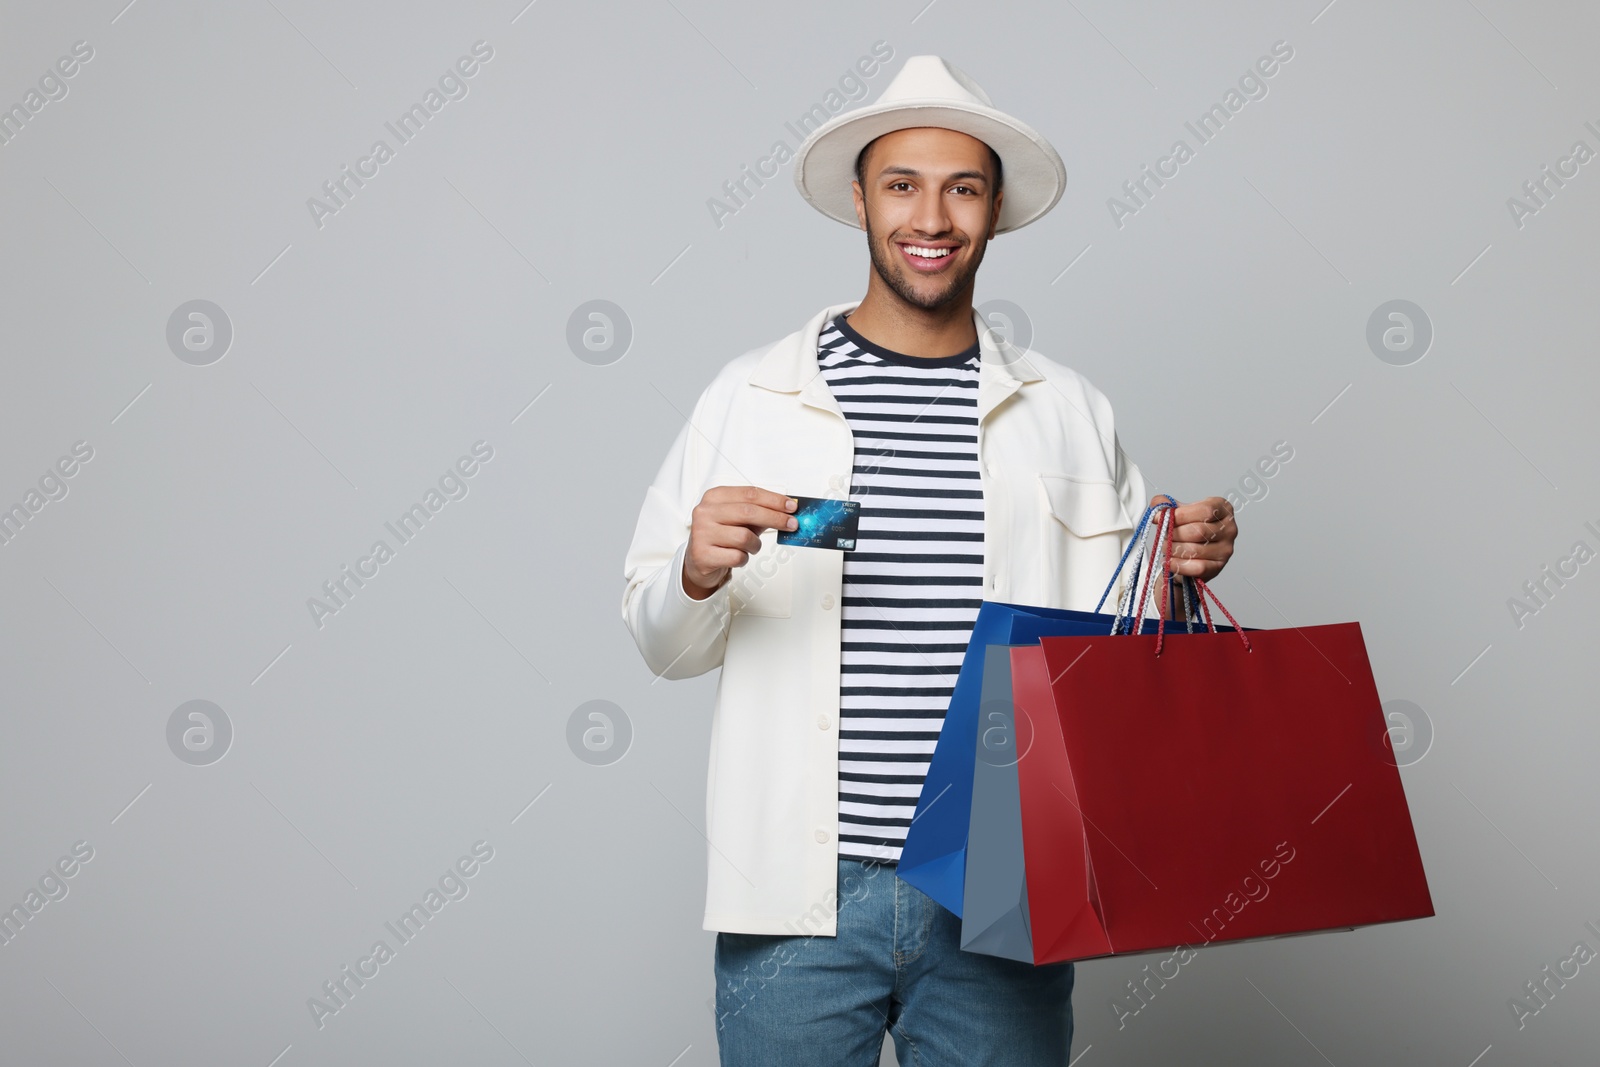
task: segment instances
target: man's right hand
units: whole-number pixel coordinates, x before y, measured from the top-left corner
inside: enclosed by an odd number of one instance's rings
[[[744,565],[762,546],[758,535],[765,529],[793,530],[798,525],[792,513],[796,504],[794,498],[754,486],[717,486],[708,490],[693,510],[689,540],[682,570],[682,582],[685,593],[697,600],[705,600],[727,579],[734,567]]]

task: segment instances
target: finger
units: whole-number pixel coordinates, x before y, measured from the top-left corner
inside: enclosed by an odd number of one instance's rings
[[[734,526],[745,526],[755,533],[760,533],[764,530],[795,530],[797,526],[792,515],[799,502],[792,497],[753,485],[727,485],[706,494],[712,516],[719,523]],[[717,493],[717,498],[712,502],[712,493]]]
[[[1223,541],[1173,544],[1171,554],[1174,559],[1194,560],[1192,559],[1223,561],[1230,558],[1232,550],[1230,545]]]
[[[730,552],[738,554],[741,558],[735,563],[719,562],[719,566],[733,566],[742,565],[744,556],[756,554],[762,549],[763,545],[758,533],[741,524],[721,524],[713,528],[706,542],[707,549],[721,553]]]
[[[1149,502],[1148,506],[1164,509],[1172,508],[1176,514],[1177,510],[1189,505],[1185,505],[1180,502],[1175,506],[1171,503],[1172,498],[1171,494],[1163,493],[1157,493],[1152,496]]]
[[[764,529],[790,530],[796,528],[794,515],[783,509],[783,497],[779,494],[770,494],[779,500],[778,509],[754,503],[747,499],[728,502],[714,505],[711,512],[713,517],[719,524],[745,528],[758,535]]]
[[[707,571],[713,571],[723,568],[735,569],[742,566],[748,561],[750,553],[737,548],[706,546],[700,553],[696,562]]]
[[[1209,581],[1221,571],[1223,563],[1214,560],[1182,559],[1175,557],[1170,561],[1171,573],[1176,576],[1185,576],[1198,578]]]
[[[1179,525],[1191,523],[1218,523],[1226,521],[1233,513],[1232,506],[1222,497],[1209,497],[1199,501],[1179,505],[1174,511],[1174,522]]]
[[[1221,522],[1194,522],[1185,524],[1172,532],[1172,540],[1176,545],[1193,546],[1206,546],[1217,551],[1219,558],[1226,559],[1238,534],[1237,524],[1231,514]]]
[[[776,511],[795,512],[797,505],[795,498],[775,491],[752,485],[718,486],[706,492],[705,501],[712,503],[750,503]]]
[[[748,554],[738,549],[715,546],[704,546],[695,561],[708,572],[723,568],[737,568],[748,558]]]
[[[1231,541],[1237,536],[1237,525],[1230,519],[1221,523],[1193,522],[1184,524],[1175,528],[1172,533],[1172,540],[1176,542],[1192,542],[1207,543]]]

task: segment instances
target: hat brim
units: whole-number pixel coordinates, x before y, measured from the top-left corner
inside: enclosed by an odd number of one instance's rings
[[[793,176],[800,193],[822,213],[853,227],[859,227],[851,186],[856,158],[864,146],[883,134],[914,127],[942,127],[970,135],[994,149],[1002,162],[1004,195],[995,234],[1016,230],[1046,214],[1062,197],[1068,177],[1063,161],[1048,141],[1031,128],[1000,111],[978,105],[953,105],[946,101],[904,100],[857,109],[834,118],[812,132],[797,151]]]

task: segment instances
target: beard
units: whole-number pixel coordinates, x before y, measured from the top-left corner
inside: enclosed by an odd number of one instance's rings
[[[907,304],[926,310],[937,310],[947,306],[972,283],[983,258],[986,242],[977,244],[973,255],[965,265],[951,272],[940,289],[928,293],[914,284],[909,270],[894,252],[889,251],[877,238],[868,214],[866,229],[870,257],[874,271],[889,289]]]

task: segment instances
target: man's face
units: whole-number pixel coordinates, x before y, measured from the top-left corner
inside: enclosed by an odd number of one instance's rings
[[[936,127],[918,127],[885,134],[869,145],[860,182],[852,183],[858,220],[866,231],[874,270],[891,291],[907,303],[930,311],[969,294],[999,213],[1002,192],[993,188],[994,173],[988,146],[967,134]]]

